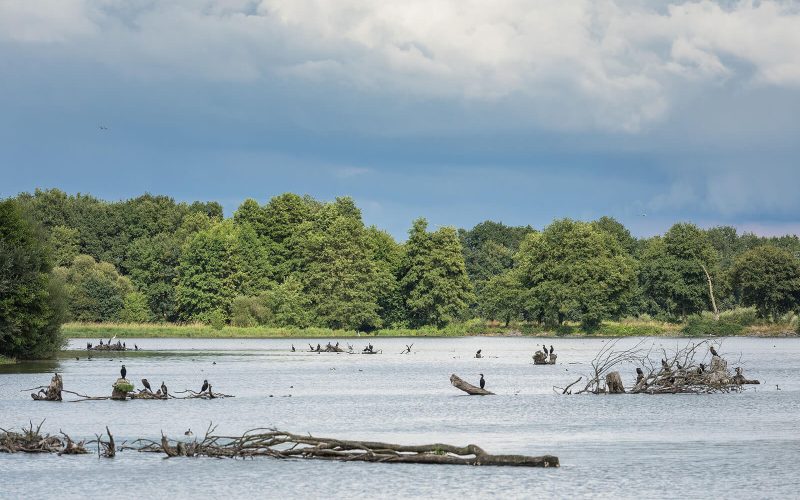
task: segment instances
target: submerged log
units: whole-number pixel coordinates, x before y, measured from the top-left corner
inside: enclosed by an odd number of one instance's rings
[[[41,401],[62,401],[63,381],[61,375],[55,373],[51,379],[50,383],[47,388],[40,388],[37,393],[32,393],[31,396],[34,400]]]
[[[477,445],[457,446],[439,443],[423,445],[403,445],[380,442],[345,440],[315,437],[310,435],[299,435],[277,430],[262,432],[249,431],[240,437],[226,437],[213,435],[213,428],[209,430],[201,441],[186,442],[170,440],[164,435],[157,441],[139,440],[133,449],[144,452],[164,453],[169,457],[181,456],[192,457],[216,457],[239,458],[262,456],[278,458],[290,458],[397,463],[540,467],[559,467],[559,461],[556,456],[491,455]]]
[[[453,386],[471,395],[494,395],[494,393],[476,386],[471,385],[453,373],[450,378],[450,381]]]
[[[35,429],[31,423],[28,429],[23,428],[21,432],[9,431],[4,429],[0,429],[0,452],[9,453],[45,453],[70,454],[83,454],[88,453],[85,448],[83,441],[76,443],[67,435],[62,433],[63,438],[41,433],[42,422]]]
[[[620,373],[617,371],[607,373],[606,378],[606,389],[609,394],[621,394],[626,393],[622,382]]]

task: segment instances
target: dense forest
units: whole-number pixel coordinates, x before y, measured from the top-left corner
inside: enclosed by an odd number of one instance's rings
[[[249,198],[227,219],[219,202],[176,203],[171,197],[148,195],[120,202],[108,202],[86,195],[69,195],[54,189],[21,194],[2,203],[7,214],[0,228],[0,291],[11,289],[19,259],[26,259],[41,290],[49,289],[56,305],[43,324],[62,318],[84,322],[203,322],[218,325],[334,328],[365,331],[390,327],[439,327],[470,318],[553,326],[573,321],[590,330],[608,318],[643,317],[676,322],[716,307],[721,311],[745,307],[762,320],[777,321],[800,305],[800,241],[797,236],[765,238],[724,227],[703,230],[689,223],[677,223],[662,236],[638,240],[621,224],[608,216],[589,223],[561,218],[541,230],[485,221],[468,230],[442,227],[431,232],[425,219],[414,220],[404,244],[378,228],[365,226],[359,208],[347,196],[328,202],[286,192],[263,205]],[[6,293],[0,303],[4,311],[0,345],[5,353],[25,354],[25,348],[9,348],[13,332],[26,329],[20,307]]]

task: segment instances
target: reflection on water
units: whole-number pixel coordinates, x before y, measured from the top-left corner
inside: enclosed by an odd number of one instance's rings
[[[92,354],[80,350],[87,340],[74,340],[59,361],[0,367],[0,428],[46,419],[45,430],[55,433],[62,429],[74,438],[91,438],[108,424],[118,442],[136,437],[181,436],[189,427],[197,436],[213,421],[223,434],[237,434],[254,427],[274,426],[295,432],[406,443],[442,441],[454,444],[476,443],[493,453],[555,454],[563,467],[550,470],[476,467],[334,463],[305,461],[178,459],[164,460],[156,456],[122,451],[115,460],[99,460],[95,457],[0,456],[1,498],[97,496],[98,482],[90,478],[115,477],[118,494],[188,497],[252,496],[255,486],[268,496],[343,497],[529,497],[549,494],[572,497],[791,497],[796,495],[795,465],[800,457],[800,382],[800,339],[725,339],[720,352],[729,359],[742,359],[747,377],[761,379],[763,384],[740,394],[697,396],[559,396],[551,388],[574,382],[607,339],[468,338],[448,339],[353,339],[357,351],[369,342],[384,353],[376,356],[290,352],[291,340],[139,339],[140,352]],[[65,388],[86,394],[107,396],[123,362],[132,381],[147,377],[154,387],[165,381],[172,391],[198,388],[207,377],[217,391],[238,396],[232,399],[211,400],[54,403],[34,402],[22,389],[46,384],[53,369],[63,373]],[[452,372],[475,384],[482,372],[496,397],[466,397],[448,384]],[[555,345],[559,363],[554,366],[533,366],[530,354],[544,342]],[[647,339],[668,349],[689,340]],[[630,386],[636,375],[632,369],[623,372],[623,381]],[[413,354],[400,355],[405,345],[414,341]],[[484,359],[474,359],[476,349],[483,349]],[[293,341],[299,350],[308,342]]]

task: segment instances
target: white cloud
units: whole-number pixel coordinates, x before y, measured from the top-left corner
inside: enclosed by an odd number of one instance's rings
[[[39,2],[11,1],[0,3],[0,39],[19,44],[60,44],[77,55],[143,79],[198,78],[207,80],[257,83],[274,78],[319,86],[338,85],[380,95],[450,100],[459,103],[518,102],[536,126],[553,129],[600,129],[636,132],[662,120],[671,110],[683,87],[707,86],[732,81],[741,86],[800,87],[800,15],[797,3],[774,1],[750,2],[674,1],[665,7],[660,2],[608,0],[542,0],[534,3],[523,0],[335,0],[203,0],[183,0],[149,3],[144,7],[131,6],[127,0],[64,0]]]

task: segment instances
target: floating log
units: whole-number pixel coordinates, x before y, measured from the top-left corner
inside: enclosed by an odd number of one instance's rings
[[[494,395],[494,393],[484,389],[472,385],[468,383],[453,373],[450,378],[451,384],[457,388],[471,395]]]
[[[63,381],[61,375],[55,373],[51,379],[50,383],[45,390],[45,388],[39,388],[38,393],[32,393],[31,396],[34,400],[41,401],[62,401]]]
[[[132,448],[142,452],[164,453],[168,457],[182,456],[189,457],[216,457],[239,458],[262,456],[277,458],[291,458],[394,463],[539,467],[559,467],[559,461],[556,456],[491,455],[477,445],[455,446],[441,443],[422,445],[402,445],[380,442],[343,440],[302,435],[276,430],[265,432],[261,429],[252,430],[239,437],[226,437],[213,435],[214,428],[209,430],[201,441],[184,442],[168,439],[164,434],[159,441],[137,440]]]

